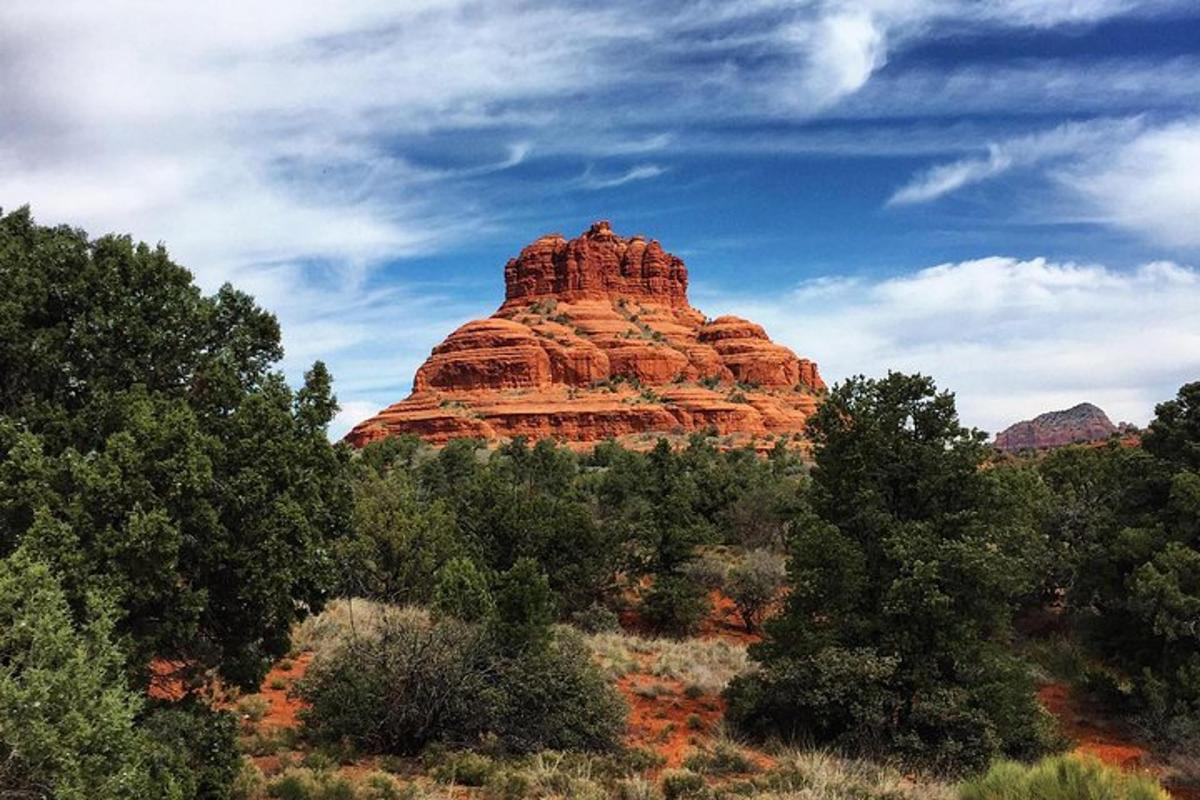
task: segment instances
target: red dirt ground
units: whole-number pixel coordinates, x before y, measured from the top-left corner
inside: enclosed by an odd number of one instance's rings
[[[1069,684],[1057,682],[1045,685],[1038,690],[1038,698],[1045,708],[1056,718],[1063,733],[1076,744],[1073,752],[1097,758],[1103,762],[1130,771],[1144,771],[1163,781],[1172,796],[1178,800],[1200,800],[1200,787],[1172,784],[1163,774],[1163,768],[1145,748],[1130,741],[1113,721],[1091,711],[1073,695]]]
[[[655,752],[663,758],[667,768],[678,768],[689,755],[709,744],[725,710],[723,699],[719,695],[705,694],[693,698],[686,695],[684,684],[680,681],[653,675],[651,671],[653,656],[639,655],[640,669],[620,678],[616,685],[630,706],[628,744]],[[700,625],[699,637],[705,639],[723,639],[742,644],[751,644],[760,640],[762,635],[746,631],[733,601],[718,591],[713,591],[709,597],[713,612]],[[631,632],[646,633],[645,626],[633,610],[622,615],[622,626]],[[771,758],[746,748],[745,754],[761,768],[770,768]]]
[[[263,727],[284,728],[293,728],[299,725],[298,713],[305,705],[296,697],[288,697],[293,684],[303,677],[313,656],[313,652],[303,652],[295,658],[279,662],[270,670],[260,687],[259,693],[267,699],[270,705],[267,713],[259,724]],[[286,682],[286,687],[279,689],[272,688],[272,684],[278,681]],[[290,669],[283,669],[280,665],[290,662]]]

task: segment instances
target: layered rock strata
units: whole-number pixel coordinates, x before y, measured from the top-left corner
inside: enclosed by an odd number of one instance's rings
[[[391,435],[414,434],[437,445],[462,436],[499,440],[516,437],[551,438],[582,447],[612,437],[630,444],[699,431],[713,432],[731,444],[753,443],[763,448],[780,438],[799,442],[807,417],[814,411],[825,388],[816,364],[771,341],[761,326],[731,315],[709,320],[687,302],[687,267],[655,241],[615,236],[607,222],[598,222],[578,238],[547,235],[529,245],[505,266],[506,300],[493,316],[462,325],[438,345],[414,377],[412,395],[355,426],[346,438],[356,446]]]

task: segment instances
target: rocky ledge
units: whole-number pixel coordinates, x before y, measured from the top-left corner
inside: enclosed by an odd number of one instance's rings
[[[412,395],[355,426],[346,438],[356,447],[392,435],[413,434],[437,445],[462,436],[499,440],[521,436],[556,439],[580,447],[613,437],[631,445],[698,431],[713,431],[728,443],[767,447],[780,438],[797,443],[825,388],[816,364],[771,341],[761,326],[731,315],[708,319],[688,303],[686,265],[651,239],[617,237],[607,222],[598,222],[575,240],[549,234],[530,244],[505,266],[506,300],[493,316],[464,324],[437,346],[415,375]]]

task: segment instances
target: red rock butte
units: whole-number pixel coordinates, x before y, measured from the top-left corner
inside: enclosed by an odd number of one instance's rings
[[[771,446],[774,441],[801,442],[804,427],[825,389],[816,364],[771,341],[761,326],[732,315],[709,319],[690,305],[687,296],[688,272],[682,260],[664,251],[658,241],[618,237],[603,220],[575,240],[548,234],[529,245],[505,266],[506,300],[493,316],[462,325],[437,346],[415,375],[412,395],[355,426],[346,439],[357,447],[387,436],[413,434],[436,445],[467,436],[496,441],[517,437],[552,438],[581,448],[612,437],[631,446],[698,431],[714,432],[731,445]]]

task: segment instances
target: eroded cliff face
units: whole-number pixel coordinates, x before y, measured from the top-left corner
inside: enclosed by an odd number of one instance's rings
[[[1114,425],[1106,414],[1098,407],[1090,403],[1081,403],[1069,409],[1044,413],[1032,419],[1016,423],[996,435],[995,448],[1009,452],[1054,448],[1076,443],[1087,443],[1107,440],[1118,432],[1124,432],[1127,427]]]
[[[687,302],[687,267],[655,241],[615,236],[607,222],[598,222],[576,240],[547,235],[531,244],[505,266],[506,300],[493,317],[464,324],[437,346],[415,376],[412,395],[357,425],[346,438],[356,447],[390,435],[414,434],[437,445],[461,436],[498,440],[521,436],[555,439],[583,447],[611,437],[634,446],[661,436],[682,436],[695,431],[712,430],[734,444],[769,446],[780,437],[797,442],[825,387],[815,364],[772,342],[761,326],[730,315],[709,320]]]

